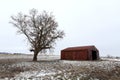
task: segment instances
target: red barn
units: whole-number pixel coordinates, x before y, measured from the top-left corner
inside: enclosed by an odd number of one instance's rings
[[[95,46],[82,46],[78,47],[71,47],[61,50],[61,60],[98,60],[99,58],[99,52]]]

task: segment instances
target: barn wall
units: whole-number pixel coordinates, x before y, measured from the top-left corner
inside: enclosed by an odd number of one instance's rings
[[[74,55],[73,56],[75,57],[74,60],[87,60],[88,57],[86,56],[88,55],[87,50],[80,50],[78,51],[74,51]]]
[[[88,53],[88,51],[86,50],[78,50],[76,51],[62,51],[61,54],[61,59],[66,60],[89,60]]]
[[[92,60],[92,54],[91,50],[88,50],[88,60]]]
[[[77,47],[67,48],[61,51],[61,59],[64,60],[97,60],[101,57],[99,57],[99,52],[96,47],[92,46],[87,46],[83,47]],[[94,52],[95,51],[97,52]]]
[[[61,54],[62,52],[61,57],[61,59],[66,60],[73,60],[73,55],[72,57],[73,53],[74,52],[68,51],[62,51]]]

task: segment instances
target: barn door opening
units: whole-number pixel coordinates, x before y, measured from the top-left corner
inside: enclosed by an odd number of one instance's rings
[[[97,52],[92,50],[92,60],[97,60]]]

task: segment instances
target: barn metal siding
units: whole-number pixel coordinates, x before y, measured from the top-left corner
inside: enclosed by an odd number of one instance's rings
[[[92,46],[84,46],[82,47],[76,47],[68,48],[61,50],[61,59],[64,60],[93,60],[93,57],[97,57],[95,58],[96,60],[99,59],[99,52],[96,47]],[[95,55],[93,55],[92,51],[96,51]]]

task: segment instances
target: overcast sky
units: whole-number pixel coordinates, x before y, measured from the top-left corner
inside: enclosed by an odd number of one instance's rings
[[[98,49],[100,52],[100,56],[105,56],[109,54],[109,55],[116,56],[120,56],[120,0],[0,0],[0,52],[9,52],[16,53],[14,52],[26,53],[30,53],[28,44],[26,41],[24,36],[23,35],[19,35],[15,32],[18,30],[9,23],[11,14],[12,15],[16,15],[19,12],[28,13],[29,10],[33,8],[38,9],[38,11],[42,11],[45,10],[49,12],[53,12],[53,15],[55,15],[56,21],[57,21],[59,25],[59,29],[64,30],[66,34],[66,35],[63,40],[57,41],[56,47],[54,51],[55,54],[60,54],[60,50],[65,48],[67,47],[82,46],[91,45],[95,45]]]

